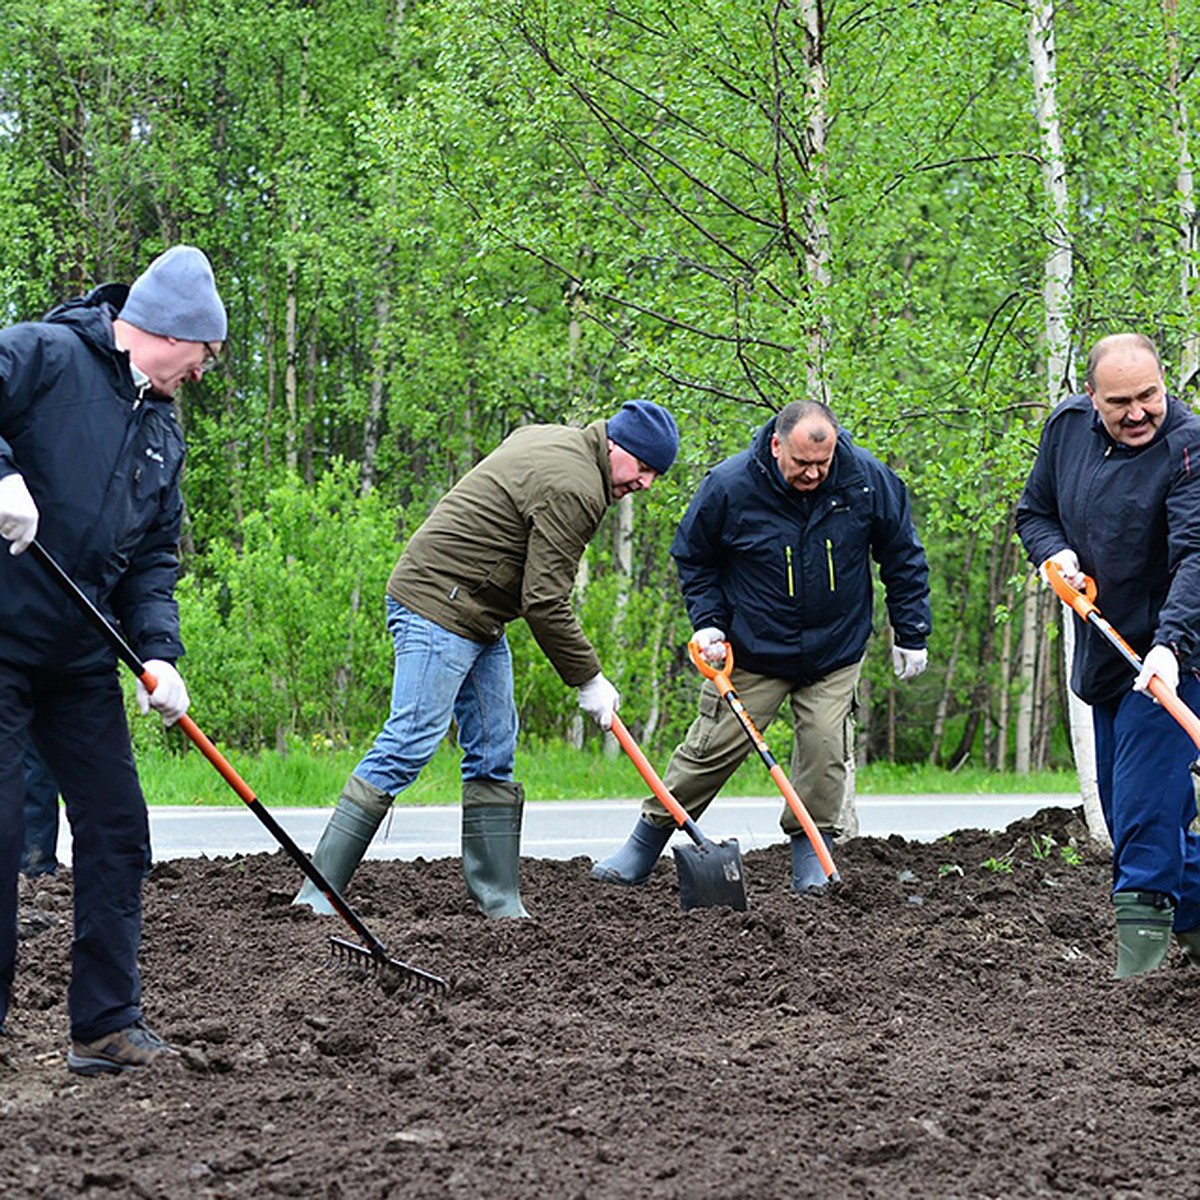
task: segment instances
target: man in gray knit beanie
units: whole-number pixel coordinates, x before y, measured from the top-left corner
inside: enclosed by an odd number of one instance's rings
[[[55,595],[35,555],[24,553],[34,541],[72,570],[74,580],[120,627],[155,683],[152,692],[139,680],[136,698],[143,714],[154,708],[168,725],[182,718],[190,701],[175,663],[183,654],[175,592],[183,505],[179,487],[185,446],[173,400],[183,382],[198,381],[223,351],[228,324],[207,257],[193,246],[175,246],[156,258],[131,286],[110,282],[56,307],[42,319],[0,329],[0,539],[0,660],[0,1033],[4,1032],[17,956],[17,867],[23,832],[27,749],[36,749],[60,790],[73,836],[74,925],[68,998],[68,1070],[82,1077],[139,1070],[176,1052],[145,1023],[138,963],[143,881],[150,858],[149,831],[114,654],[81,616]]]

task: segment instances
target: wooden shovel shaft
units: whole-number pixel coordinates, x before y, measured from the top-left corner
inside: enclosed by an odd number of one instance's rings
[[[1058,564],[1048,559],[1043,565],[1046,579],[1059,598],[1085,621],[1095,627],[1137,673],[1143,666],[1141,658],[1101,613],[1094,602],[1097,593],[1093,579],[1085,576],[1085,588],[1081,592],[1066,581]],[[1158,675],[1152,675],[1147,690],[1190,736],[1196,746],[1200,750],[1200,719]]]
[[[837,869],[823,838],[787,775],[774,757],[725,672],[733,670],[733,648],[726,641],[724,666],[721,670],[706,661],[694,641],[689,641],[688,649],[693,662],[704,676],[713,682],[722,698],[726,701],[747,734],[808,839],[827,878],[835,882],[838,878]]]

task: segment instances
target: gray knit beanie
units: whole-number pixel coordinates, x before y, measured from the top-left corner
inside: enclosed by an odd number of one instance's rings
[[[146,332],[190,342],[225,342],[227,333],[226,311],[217,291],[211,264],[203,252],[193,246],[177,245],[156,258],[131,286],[124,306],[118,315],[120,319]]]

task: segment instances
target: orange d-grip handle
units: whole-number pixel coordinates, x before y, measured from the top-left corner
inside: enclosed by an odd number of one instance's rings
[[[719,668],[712,666],[704,657],[694,640],[689,640],[688,645],[689,654],[694,664],[705,677],[715,681],[719,673],[727,676],[732,671],[734,659],[732,647],[728,641],[724,642],[725,652],[725,660],[723,666]]]
[[[1085,575],[1085,590],[1080,591],[1067,582],[1059,565],[1051,559],[1047,559],[1042,565],[1042,570],[1051,587],[1061,600],[1075,611],[1086,621],[1096,607],[1094,603],[1097,593],[1095,582],[1090,576]]]

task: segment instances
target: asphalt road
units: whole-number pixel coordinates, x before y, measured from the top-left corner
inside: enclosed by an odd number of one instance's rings
[[[932,841],[955,830],[969,828],[1000,830],[1013,821],[1049,806],[1071,807],[1080,802],[1070,794],[1011,795],[859,796],[858,805],[860,836],[900,835],[909,840]],[[535,802],[526,804],[522,846],[523,856],[543,858],[603,857],[625,841],[640,808],[637,800]],[[154,855],[157,860],[203,856],[214,858],[277,849],[275,839],[249,809],[241,805],[225,808],[151,807],[150,816]],[[456,806],[397,807],[374,840],[367,857],[383,859],[431,859],[459,855],[460,809]],[[744,851],[784,840],[778,824],[783,802],[777,797],[717,799],[700,824],[711,839],[737,838]],[[311,853],[332,809],[271,808],[271,814],[302,849]],[[70,862],[69,833],[60,830],[59,861]],[[675,839],[688,840],[680,831]]]

